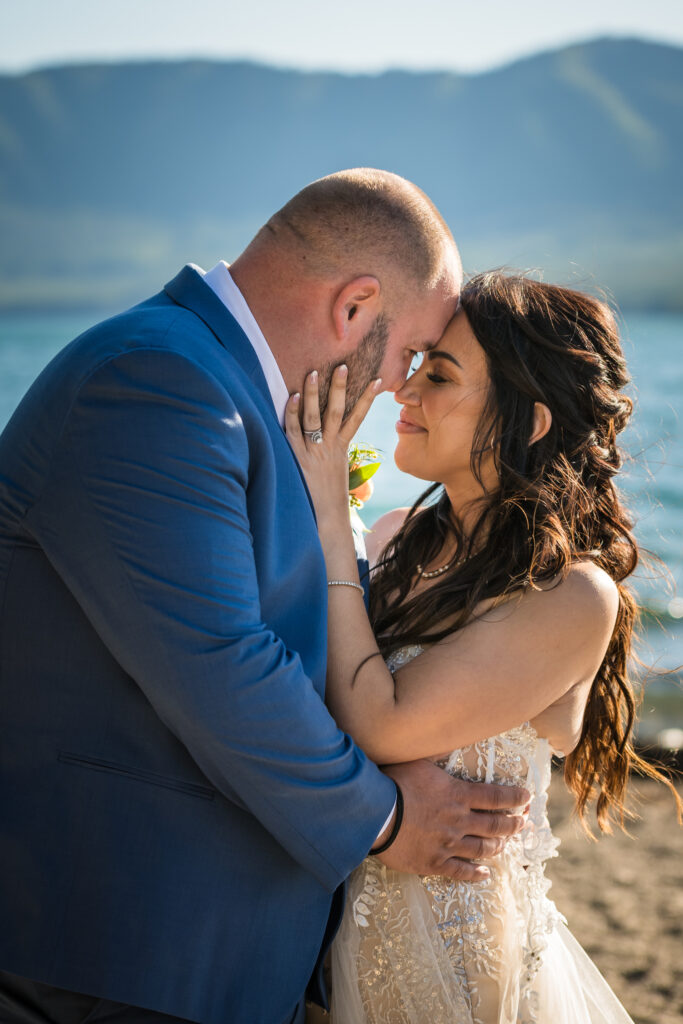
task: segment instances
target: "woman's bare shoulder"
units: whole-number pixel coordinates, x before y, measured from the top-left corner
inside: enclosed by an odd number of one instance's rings
[[[581,638],[581,644],[577,644],[584,658],[581,663],[583,671],[578,673],[576,682],[533,720],[532,724],[540,736],[548,738],[553,748],[566,754],[572,751],[580,741],[586,704],[595,675],[605,655],[616,621],[619,605],[619,593],[616,583],[604,570],[588,559],[573,564],[560,586],[564,590],[565,614],[555,617],[556,629],[574,630],[574,635]],[[582,624],[577,630],[577,620]]]
[[[391,510],[378,518],[365,538],[367,552],[371,567],[377,562],[382,551],[402,526],[410,510],[409,506]]]
[[[600,665],[612,635],[619,610],[619,594],[616,584],[604,570],[588,560],[576,560],[565,574],[536,587],[527,587],[504,598],[482,603],[464,629],[441,642],[446,649],[450,643],[470,644],[472,651],[485,650],[487,657],[493,652],[505,660],[516,645],[522,644],[516,658],[530,679],[535,680],[539,672],[552,675],[555,697],[578,681],[592,678]],[[495,631],[490,631],[493,623],[497,624]]]
[[[617,613],[619,602],[619,593],[616,583],[607,572],[590,559],[575,560],[561,584],[565,589],[565,597],[567,601],[578,603],[586,614],[599,616],[603,620],[613,622]]]
[[[529,636],[533,633],[539,643],[553,635],[562,644],[562,636],[574,650],[572,657],[578,658],[577,669],[582,667],[590,676],[596,671],[603,657],[613,632],[619,609],[619,593],[615,582],[605,571],[589,559],[575,561],[563,576],[538,588],[525,588],[509,625],[516,630],[527,631]],[[503,607],[501,617],[506,615]]]
[[[607,572],[589,560],[578,560],[569,567],[567,572],[537,586],[525,588],[499,598],[485,599],[475,610],[472,621],[504,621],[515,615],[514,628],[518,628],[519,619],[527,616],[539,622],[548,617],[569,623],[571,619],[566,617],[569,612],[597,622],[614,620],[618,608],[619,598],[617,586]]]

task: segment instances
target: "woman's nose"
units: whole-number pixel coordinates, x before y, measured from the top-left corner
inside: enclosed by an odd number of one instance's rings
[[[420,401],[419,391],[415,386],[411,377],[394,393],[395,400],[401,404],[412,405],[418,405]]]

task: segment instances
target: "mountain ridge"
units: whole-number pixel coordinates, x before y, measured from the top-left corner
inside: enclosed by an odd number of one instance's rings
[[[683,199],[678,182],[683,150],[683,48],[619,38],[598,40],[537,54],[476,74],[395,69],[364,75],[278,68],[250,61],[180,60],[65,65],[0,76],[0,308],[130,302],[159,287],[183,263],[232,259],[269,214],[309,180],[344,166],[379,165],[410,177],[434,199],[454,231],[469,270],[502,264],[542,266],[550,279],[603,283],[622,305],[683,309]]]
[[[632,45],[677,53],[683,50],[682,45],[643,38],[636,35],[613,35],[607,34],[573,42],[561,47],[550,46],[476,71],[464,71],[453,68],[410,68],[398,66],[390,66],[378,70],[356,71],[331,68],[303,68],[292,65],[273,63],[263,59],[245,57],[223,58],[212,56],[191,55],[174,57],[140,57],[104,59],[91,58],[74,61],[49,62],[18,70],[0,70],[0,78],[24,78],[39,73],[86,68],[95,69],[113,67],[123,68],[144,65],[153,66],[199,64],[205,65],[250,67],[276,72],[292,73],[303,76],[329,75],[344,78],[374,78],[394,74],[425,77],[434,76],[452,76],[458,78],[478,78],[499,73],[518,66],[544,60],[557,54],[594,47]]]

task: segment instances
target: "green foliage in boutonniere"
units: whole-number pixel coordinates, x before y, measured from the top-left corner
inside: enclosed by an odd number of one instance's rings
[[[351,445],[348,455],[349,467],[349,504],[351,509],[362,508],[372,495],[374,487],[371,479],[380,467],[381,461],[379,454],[375,449],[362,442]]]

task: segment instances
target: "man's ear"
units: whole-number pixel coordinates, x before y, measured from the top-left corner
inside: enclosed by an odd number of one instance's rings
[[[335,333],[339,341],[347,343],[358,341],[366,334],[382,310],[380,281],[375,277],[368,274],[353,279],[339,289],[333,301],[332,314]]]
[[[539,402],[534,402],[534,420],[532,433],[529,442],[530,446],[539,440],[547,434],[552,424],[552,415],[548,407],[544,404]]]

